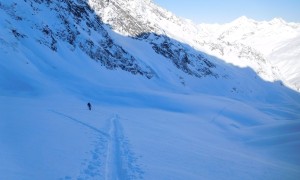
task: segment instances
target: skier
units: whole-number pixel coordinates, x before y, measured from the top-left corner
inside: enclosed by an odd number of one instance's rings
[[[87,104],[89,110],[91,111],[91,103],[89,101]]]

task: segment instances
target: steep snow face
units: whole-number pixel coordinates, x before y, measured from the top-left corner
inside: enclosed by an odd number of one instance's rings
[[[181,40],[188,39],[185,37],[196,34],[198,30],[196,26],[192,22],[183,19],[176,16],[170,12],[156,5],[152,1],[146,0],[126,0],[122,1],[116,0],[105,1],[93,0],[89,0],[90,7],[95,10],[95,12],[101,16],[104,22],[110,25],[117,31],[125,35],[136,36],[145,33],[153,33],[166,35],[172,37],[172,38],[177,37],[176,39],[181,38]]]
[[[108,24],[113,27],[112,28],[118,32],[123,34],[124,35],[129,35],[133,36],[146,32],[151,32],[151,28],[145,24],[145,22],[140,19],[135,18],[132,14],[133,12],[137,13],[134,15],[138,16],[142,9],[145,11],[147,10],[147,1],[122,1],[112,0],[114,1],[108,0],[104,1],[94,0],[89,0],[88,2],[90,6],[101,18],[103,22]],[[138,9],[140,10],[138,11],[134,11]],[[129,9],[132,8],[134,9]]]
[[[173,61],[173,65],[187,74],[199,77],[211,75],[216,77],[214,70],[216,66],[200,52],[190,51],[191,47],[181,45],[181,42],[176,42],[166,36],[158,34],[164,30],[156,25],[152,27],[146,24],[150,23],[142,18],[145,14],[130,14],[135,11],[142,13],[147,13],[147,9],[151,11],[154,19],[159,18],[167,22],[168,17],[180,21],[170,13],[166,15],[161,8],[157,7],[149,1],[115,1],[101,1],[89,2],[95,4],[89,5],[84,1],[48,1],[44,0],[40,1],[22,1],[18,3],[10,2],[1,3],[2,25],[9,28],[3,28],[3,36],[1,45],[5,48],[6,44],[14,41],[18,44],[23,41],[29,44],[39,44],[48,48],[55,53],[59,54],[63,47],[68,47],[67,51],[82,52],[87,55],[90,59],[97,61],[100,65],[112,70],[117,69],[121,69],[136,75],[142,75],[149,79],[153,78],[156,74],[151,67],[146,64],[134,55],[127,52],[125,47],[119,46],[117,41],[111,38],[114,34],[109,27],[103,23],[101,19],[111,22],[109,25],[121,32],[126,32],[135,39],[146,40],[152,32],[154,36],[162,36],[154,40],[150,38],[146,41],[153,46],[152,51],[160,54]],[[29,51],[21,51],[28,57]],[[94,10],[99,12],[100,17],[94,14]],[[30,9],[25,13],[20,13],[26,11],[25,8]],[[27,45],[25,46],[32,47],[37,45]],[[43,20],[39,17],[48,17]],[[30,48],[28,50],[33,51],[35,50]],[[159,11],[162,13],[155,14]],[[172,53],[172,57],[168,56]],[[170,20],[170,23],[175,23]]]
[[[231,67],[208,55],[195,50],[191,47],[167,36],[149,32],[140,34],[135,37],[127,37],[113,32],[108,26],[104,24],[85,1],[60,1],[33,0],[16,2],[12,1],[1,2],[0,6],[1,20],[0,40],[1,56],[4,60],[0,62],[2,91],[11,95],[13,91],[21,90],[25,93],[38,93],[34,90],[42,87],[62,85],[68,88],[76,86],[75,82],[86,78],[87,74],[95,74],[89,81],[96,83],[100,82],[120,87],[127,81],[112,81],[103,69],[116,70],[122,70],[141,77],[154,80],[148,83],[157,84],[153,86],[168,87],[169,84],[179,86],[186,91],[186,86],[196,87],[201,85],[194,85],[194,77],[199,78],[206,77],[208,82],[212,77],[216,83],[218,78],[227,79],[235,79],[229,75]],[[227,86],[225,93],[229,93],[238,81]],[[141,79],[135,77],[126,83],[133,85]],[[135,20],[130,16],[125,16],[128,21]],[[60,84],[59,78],[69,82]],[[113,72],[119,75],[127,77],[118,71]],[[74,74],[81,67],[82,73]],[[13,67],[19,70],[14,72]],[[44,86],[36,85],[40,83]]]
[[[193,35],[197,34],[197,27],[188,21],[181,19],[164,9],[152,3],[152,1],[137,0],[123,1],[113,0],[107,1],[89,0],[89,4],[94,11],[101,17],[103,21],[113,28],[116,32],[139,40],[148,42],[152,47],[153,51],[167,58],[172,60],[174,65],[179,69],[193,76],[200,77],[211,75],[215,77],[217,75],[213,72],[216,65],[208,59],[202,53],[189,50],[192,48],[181,44],[182,42],[186,43],[188,40],[192,39]]]
[[[59,54],[63,47],[67,47],[68,51],[80,51],[99,63],[109,69],[121,69],[136,74],[142,75],[152,79],[154,75],[151,69],[143,64],[140,60],[136,59],[121,47],[114,43],[112,39],[108,35],[108,33],[103,24],[84,1],[64,1],[30,0],[17,2],[12,1],[0,2],[1,24],[1,35],[0,44],[1,48],[6,49],[9,44],[15,44],[17,49],[22,52],[25,56],[29,56],[30,51],[34,53],[36,44],[47,47],[52,51]],[[27,48],[20,50],[22,46]]]
[[[282,42],[277,48],[273,49],[273,52],[267,57],[274,66],[278,67],[281,74],[281,78],[290,86],[295,88],[296,90],[300,91],[300,65],[299,61],[300,57],[300,36],[296,37],[296,38]]]
[[[201,37],[212,43],[216,44],[217,49],[226,49],[233,44],[242,44],[238,47],[246,46],[252,49],[250,52],[257,52],[254,54],[260,54],[258,59],[266,61],[265,65],[261,66],[257,66],[250,65],[252,67],[258,72],[262,72],[268,69],[266,66],[273,67],[264,74],[265,79],[273,80],[282,80],[287,85],[295,90],[299,90],[300,86],[298,71],[300,65],[299,61],[295,61],[299,56],[296,49],[300,49],[299,43],[298,43],[300,35],[300,23],[289,23],[280,18],[276,18],[270,21],[266,21],[260,22],[246,17],[242,17],[230,23],[222,25],[214,24],[216,25],[202,24],[198,26],[202,33]],[[233,62],[238,65],[238,59]],[[283,56],[283,50],[287,50],[285,54]],[[250,64],[247,61],[246,65]],[[230,46],[223,45],[225,44]]]

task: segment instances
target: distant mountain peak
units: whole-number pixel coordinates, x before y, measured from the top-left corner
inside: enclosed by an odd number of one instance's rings
[[[251,23],[255,23],[256,21],[252,19],[245,16],[242,16],[238,18],[233,21],[232,23],[237,24],[242,24]]]
[[[271,24],[286,24],[286,21],[283,19],[279,17],[280,18],[275,18],[268,22]]]
[[[236,19],[238,21],[248,21],[250,19],[246,16],[244,15]]]

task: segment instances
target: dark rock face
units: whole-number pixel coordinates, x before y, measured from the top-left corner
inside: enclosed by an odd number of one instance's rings
[[[195,50],[190,46],[177,41],[165,35],[154,33],[160,31],[155,25],[148,24],[142,21],[142,17],[136,17],[122,7],[131,1],[92,1],[95,7],[90,7],[87,0],[23,0],[12,3],[0,3],[0,10],[4,11],[10,18],[6,21],[12,21],[10,30],[14,37],[19,41],[25,38],[30,38],[42,45],[47,47],[54,52],[60,52],[60,44],[63,44],[72,51],[79,50],[108,69],[120,69],[131,73],[135,75],[141,75],[149,79],[156,76],[154,71],[149,67],[144,64],[142,60],[138,59],[134,55],[127,52],[125,47],[118,45],[110,36],[107,28],[117,29],[121,29],[128,34],[135,40],[147,42],[152,46],[153,52],[158,54],[170,60],[180,70],[188,74],[199,78],[207,76],[212,76],[216,78],[220,76],[214,72],[215,65],[205,54]],[[100,12],[104,11],[107,7],[111,8],[113,12],[109,25],[103,23],[101,19],[101,13],[97,15],[96,10]],[[162,11],[154,8],[155,12],[161,15],[161,18],[169,19]],[[26,28],[22,29],[26,26],[37,32],[33,35],[26,32]],[[20,26],[14,26],[14,24],[23,24]],[[26,15],[22,14],[26,9]]]
[[[177,41],[163,34],[164,30],[160,29],[159,26],[148,21],[148,17],[143,17],[144,13],[139,11],[145,7],[149,7],[146,11],[150,11],[161,19],[179,24],[182,23],[171,15],[166,14],[165,10],[161,9],[150,2],[146,0],[133,2],[127,0],[119,1],[114,0],[108,1],[91,0],[92,7],[99,16],[105,16],[107,23],[114,29],[128,35],[136,40],[148,42],[152,47],[155,53],[159,54],[172,61],[177,68],[190,75],[197,77],[212,76],[217,77],[219,76],[212,71],[217,66],[204,56],[204,54],[183,43]],[[128,7],[135,3],[133,8],[137,7],[138,12],[134,12],[134,9],[128,11]],[[106,10],[113,11],[114,15],[108,15]],[[139,8],[140,5],[143,8]],[[140,16],[139,13],[143,13]]]
[[[156,53],[161,55],[168,59],[170,59],[177,68],[190,75],[201,78],[201,77],[210,76],[218,77],[218,74],[213,73],[213,69],[217,66],[207,59],[204,54],[196,51],[191,47],[187,45],[181,43],[168,37],[163,35],[159,35],[151,33],[143,34],[138,36],[138,39],[147,41],[151,44],[153,49]]]
[[[100,17],[98,17],[84,0],[56,0],[52,1],[48,0],[25,0],[14,4],[4,3],[0,3],[0,10],[4,11],[15,21],[19,21],[37,31],[39,32],[33,37],[21,29],[16,28],[12,28],[11,32],[17,39],[24,38],[34,38],[40,44],[48,47],[55,52],[58,51],[58,42],[66,43],[71,50],[79,49],[86,54],[92,59],[109,69],[121,69],[130,73],[142,75],[150,79],[155,75],[149,67],[142,66],[135,57],[127,52],[120,46],[114,43],[108,34]],[[24,17],[16,12],[24,6],[28,7],[27,11],[31,12],[31,18]],[[11,22],[12,25],[16,23]]]

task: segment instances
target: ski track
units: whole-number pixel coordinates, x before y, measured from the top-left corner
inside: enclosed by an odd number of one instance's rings
[[[114,117],[110,119],[110,128],[109,132],[110,136],[110,139],[107,150],[108,150],[107,154],[106,167],[106,178],[107,180],[114,179],[142,179],[144,173],[137,163],[137,158],[135,158],[135,154],[131,151],[129,142],[125,136],[124,135],[123,129],[118,115],[114,115]]]
[[[108,137],[109,135],[107,133],[103,132],[100,130],[84,122],[70,116],[56,111],[51,110],[53,111],[50,112],[52,112],[59,115],[69,119],[88,128],[104,136]]]
[[[93,144],[94,147],[91,151],[87,152],[91,158],[85,159],[81,164],[83,167],[79,175],[76,180],[97,179],[116,180],[118,179],[122,180],[137,179],[143,179],[144,172],[137,163],[138,158],[136,156],[132,151],[128,139],[124,135],[123,128],[120,122],[120,118],[117,114],[108,119],[109,123],[108,133],[102,131],[82,121],[65,114],[56,111],[52,111],[52,112],[75,122],[97,133],[97,137]],[[64,178],[60,178],[61,180],[65,179],[74,179],[70,176],[65,176]]]

